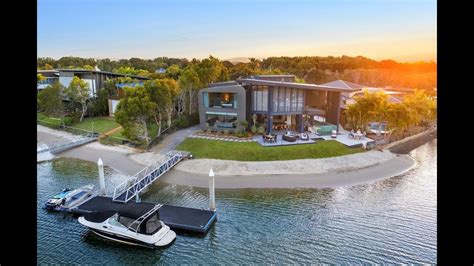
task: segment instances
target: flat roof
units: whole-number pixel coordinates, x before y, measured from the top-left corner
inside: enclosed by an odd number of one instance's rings
[[[253,85],[258,85],[277,86],[295,88],[311,90],[319,90],[339,92],[352,92],[353,90],[348,88],[344,88],[328,86],[312,84],[301,83],[289,82],[278,81],[264,80],[244,78],[242,79],[236,79],[237,82],[246,83]]]
[[[280,74],[282,75],[276,74],[269,74],[267,75],[251,75],[254,77],[295,77],[295,75],[291,74]]]
[[[147,79],[151,79],[147,77],[134,75],[117,73],[104,71],[91,70],[83,69],[59,69],[56,71],[65,72],[71,72],[90,73],[95,73],[111,75],[122,76],[130,77],[134,78]]]

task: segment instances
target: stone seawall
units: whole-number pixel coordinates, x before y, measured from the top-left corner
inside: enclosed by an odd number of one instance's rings
[[[391,152],[399,154],[406,154],[410,152],[412,150],[428,142],[437,138],[437,129],[431,129],[426,131],[410,137],[394,142],[389,144],[385,147],[384,148],[389,150]]]

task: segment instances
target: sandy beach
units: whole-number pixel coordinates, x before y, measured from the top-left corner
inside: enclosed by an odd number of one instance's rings
[[[377,163],[366,167],[354,168],[350,169],[344,168],[333,169],[329,171],[311,174],[293,174],[289,173],[283,174],[238,175],[220,175],[220,171],[215,171],[215,184],[216,188],[224,189],[239,188],[333,188],[361,184],[370,183],[400,175],[408,171],[416,166],[416,161],[407,155],[399,155],[387,160],[382,163]],[[209,178],[207,174],[193,174],[174,168],[171,172],[164,176],[160,181],[172,184],[207,188],[209,185]]]
[[[399,155],[386,151],[375,151],[366,152],[331,158],[295,160],[287,161],[257,162],[246,162],[206,159],[193,159],[184,161],[160,178],[161,182],[172,184],[199,187],[208,187],[208,171],[212,168],[216,175],[215,188],[330,188],[368,183],[400,175],[414,167],[417,163],[408,155]],[[59,157],[80,159],[95,162],[101,157],[106,165],[128,175],[132,175],[161,158],[164,152],[169,150],[169,146],[162,149],[155,149],[151,152],[140,152],[135,149],[122,146],[110,146],[101,144],[97,142],[93,142],[55,155]],[[38,125],[38,141],[47,144],[66,140],[74,136],[66,132],[54,130]]]

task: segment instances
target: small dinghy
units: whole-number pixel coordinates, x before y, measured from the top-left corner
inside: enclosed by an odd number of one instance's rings
[[[71,190],[70,188],[66,188],[62,190],[62,192],[54,196],[45,203],[45,208],[49,210],[53,210],[56,206],[60,205],[63,200],[66,196],[67,194],[71,192]]]
[[[69,211],[70,209],[78,206],[87,200],[93,195],[93,191],[94,185],[88,185],[81,187],[71,191],[71,190],[61,192],[61,193],[55,196],[46,203],[46,207],[48,210],[61,211]]]

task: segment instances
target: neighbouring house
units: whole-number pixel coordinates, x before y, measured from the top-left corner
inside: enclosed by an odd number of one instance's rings
[[[347,122],[344,112],[349,104],[355,103],[354,97],[362,94],[366,91],[370,93],[382,92],[388,95],[388,101],[392,103],[401,103],[404,95],[411,92],[407,88],[403,91],[395,90],[389,90],[386,88],[379,88],[362,85],[349,82],[341,80],[334,81],[322,84],[320,85],[327,86],[331,86],[339,88],[346,88],[349,90],[341,93],[341,102],[340,106],[341,108],[340,121],[341,125],[346,126]]]
[[[39,92],[47,87],[52,84],[59,80],[59,71],[55,70],[37,70],[37,74],[41,74],[45,79],[40,81],[37,81],[37,92]]]
[[[258,75],[245,78],[239,78],[234,81],[215,83],[206,88],[199,91],[198,95],[200,123],[201,128],[205,130],[234,132],[239,128],[242,121],[248,121],[249,126],[253,125],[252,116],[256,114],[256,122],[263,127],[267,133],[271,133],[288,130],[300,132],[304,132],[316,121],[316,117],[323,118],[322,123],[331,125],[333,129],[339,130],[339,122],[341,99],[341,93],[351,93],[355,89],[323,85],[296,83],[294,75]]]
[[[62,86],[68,87],[74,76],[79,77],[89,85],[90,91],[90,97],[96,97],[99,90],[104,87],[105,81],[112,78],[123,77],[129,77],[140,82],[135,84],[117,84],[117,93],[116,97],[111,97],[109,100],[109,114],[113,116],[120,97],[120,90],[125,86],[134,87],[142,81],[148,80],[148,77],[101,71],[97,67],[96,70],[74,69],[41,70],[37,70],[37,74],[42,74],[46,79],[42,81],[38,81],[37,88],[38,92],[57,81],[59,81]]]
[[[115,84],[116,88],[116,95],[113,96],[108,99],[108,104],[109,116],[113,117],[119,102],[123,95],[123,91],[124,87],[129,87],[133,88],[137,86],[143,86],[144,82],[135,82],[133,83],[125,83]]]

